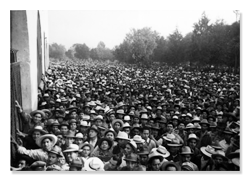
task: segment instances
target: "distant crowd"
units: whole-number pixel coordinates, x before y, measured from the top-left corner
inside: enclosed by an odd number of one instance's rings
[[[11,170],[16,171],[240,171],[240,78],[238,74],[215,71],[211,69],[204,71],[200,69],[191,70],[187,68],[177,67],[158,66],[143,68],[137,65],[125,65],[96,62],[81,63],[71,62],[62,62],[50,66],[43,78],[43,87],[38,89],[38,109],[28,113],[23,110],[21,105],[16,100],[16,108],[24,125],[22,130],[16,129],[17,139],[11,138],[11,143],[15,146],[18,160],[16,165],[11,165]]]

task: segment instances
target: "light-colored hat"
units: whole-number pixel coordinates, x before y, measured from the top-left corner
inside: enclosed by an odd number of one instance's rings
[[[105,171],[104,168],[104,164],[101,159],[100,159],[97,157],[92,157],[88,159],[87,159],[84,164],[84,170],[89,171]]]
[[[142,114],[141,119],[145,119],[148,120],[149,118],[147,114]]]
[[[209,145],[205,146],[207,147],[201,147],[200,149],[202,153],[209,157],[211,157],[214,152],[215,154],[215,149]]]
[[[124,123],[122,128],[131,128],[130,124],[126,122],[127,123]]]
[[[158,153],[160,155],[164,157],[162,158],[166,158],[170,156],[170,154],[166,148],[160,145],[159,146],[158,148],[153,148],[152,151],[154,151]]]
[[[56,143],[57,141],[57,136],[56,136],[52,134],[46,134],[41,136],[36,140],[36,144],[40,147],[42,147],[41,144],[42,146],[42,141],[47,138],[51,140],[52,144],[53,147]]]
[[[210,123],[206,120],[208,119],[204,119],[202,120],[201,120],[199,124],[201,125],[202,124],[208,124],[206,125],[210,126]]]
[[[99,115],[95,117],[95,120],[102,120],[103,122],[103,116],[101,115]]]
[[[192,118],[192,114],[191,113],[188,113],[185,115],[189,117]]]
[[[44,130],[43,130],[42,126],[36,126],[30,131],[31,135],[34,131],[40,131],[41,134],[48,134],[48,132],[47,132]]]
[[[195,116],[192,121],[193,122],[200,122],[200,118],[197,116]]]
[[[230,161],[232,161],[232,163],[239,167],[240,167],[240,158],[234,158]]]
[[[162,162],[164,158],[162,155],[161,153],[160,155],[160,153],[155,150],[157,149],[152,149],[148,156],[148,163],[150,163],[153,158],[157,157],[161,160],[159,161]]]
[[[194,139],[198,141],[199,140],[197,136],[194,134],[189,134],[188,138],[188,142],[190,139]]]
[[[193,154],[190,147],[188,146],[183,146],[181,149],[181,153],[179,154],[183,155],[188,154]]]
[[[75,138],[82,138],[83,139],[84,138],[82,133],[76,133],[75,136]]]
[[[129,140],[128,135],[126,132],[120,131],[119,131],[117,136],[116,139],[118,139]]]
[[[82,120],[87,121],[85,120],[90,120],[90,116],[88,115],[83,115]]]
[[[176,115],[171,118],[174,119],[179,120],[178,115],[177,117]]]
[[[41,110],[37,110],[33,111],[29,114],[33,117],[37,114],[39,114],[43,117],[41,118],[45,118],[45,113]]]
[[[225,155],[225,152],[221,150],[217,150],[213,155],[212,153],[212,158],[214,159],[219,156],[223,158],[224,161],[228,161],[228,159]]]
[[[146,140],[142,139],[142,137],[138,135],[136,135],[133,137],[133,141],[136,143],[144,143],[145,141]]]
[[[80,144],[79,147],[79,151],[80,153],[85,146],[89,146],[90,148],[90,153],[93,153],[91,152],[95,149],[94,148],[90,143],[86,141],[86,142]]]
[[[137,149],[137,145],[135,141],[133,140],[129,140],[131,141],[127,143],[130,144],[134,149],[135,151]]]
[[[69,152],[75,152],[79,151],[79,146],[75,144],[71,144],[66,148],[67,149],[63,151],[64,153]]]
[[[189,123],[187,124],[185,129],[194,129],[196,127],[191,123]]]
[[[89,127],[90,127],[90,123],[89,123],[86,121],[80,121],[80,126]]]
[[[124,121],[130,121],[131,120],[129,115],[125,115],[127,116],[124,116]]]
[[[116,119],[112,121],[112,127],[114,128],[115,123],[118,123],[116,122],[120,123],[121,127],[123,127],[123,123],[124,124],[122,120],[120,119]]]
[[[97,114],[93,109],[92,111],[91,109],[90,114],[94,114],[97,115]]]
[[[118,109],[116,113],[119,114],[123,114],[124,115],[125,114],[123,109],[119,109],[119,111]]]
[[[172,142],[173,139],[175,139],[175,135],[173,134],[166,134],[168,135],[164,135],[162,138],[165,140]]]

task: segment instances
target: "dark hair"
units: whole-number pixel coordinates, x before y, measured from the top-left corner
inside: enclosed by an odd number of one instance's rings
[[[172,121],[166,123],[168,124],[166,125],[171,124],[174,128],[174,125]]]
[[[122,160],[118,155],[117,157],[116,155],[112,157],[114,161],[117,161],[117,167],[120,166],[121,162],[122,164]]]

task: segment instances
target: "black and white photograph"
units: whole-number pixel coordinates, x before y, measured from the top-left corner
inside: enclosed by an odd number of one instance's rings
[[[34,171],[74,171],[121,172],[125,171],[140,172],[184,172],[188,171],[213,173],[219,171],[237,173],[241,171],[241,103],[241,22],[242,15],[241,10],[205,10],[197,10],[14,10],[10,10],[10,165],[6,165],[11,172]]]

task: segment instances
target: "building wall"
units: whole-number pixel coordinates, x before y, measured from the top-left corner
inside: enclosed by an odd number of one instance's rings
[[[22,10],[24,11],[11,11],[11,48],[18,50],[17,55],[17,61],[20,65],[20,70],[22,97],[22,106],[25,112],[30,112],[37,109],[37,90],[41,80],[37,80],[40,75],[38,75],[38,72],[45,73],[49,65],[48,49],[45,45],[46,41],[44,41],[45,37],[49,38],[48,37],[48,18],[47,11],[27,10],[28,11]],[[37,67],[38,52],[37,49],[37,39],[39,30],[41,32],[41,37],[42,59],[42,67]],[[40,22],[41,28],[40,30],[37,29],[39,20]],[[36,70],[40,69],[41,71]]]

